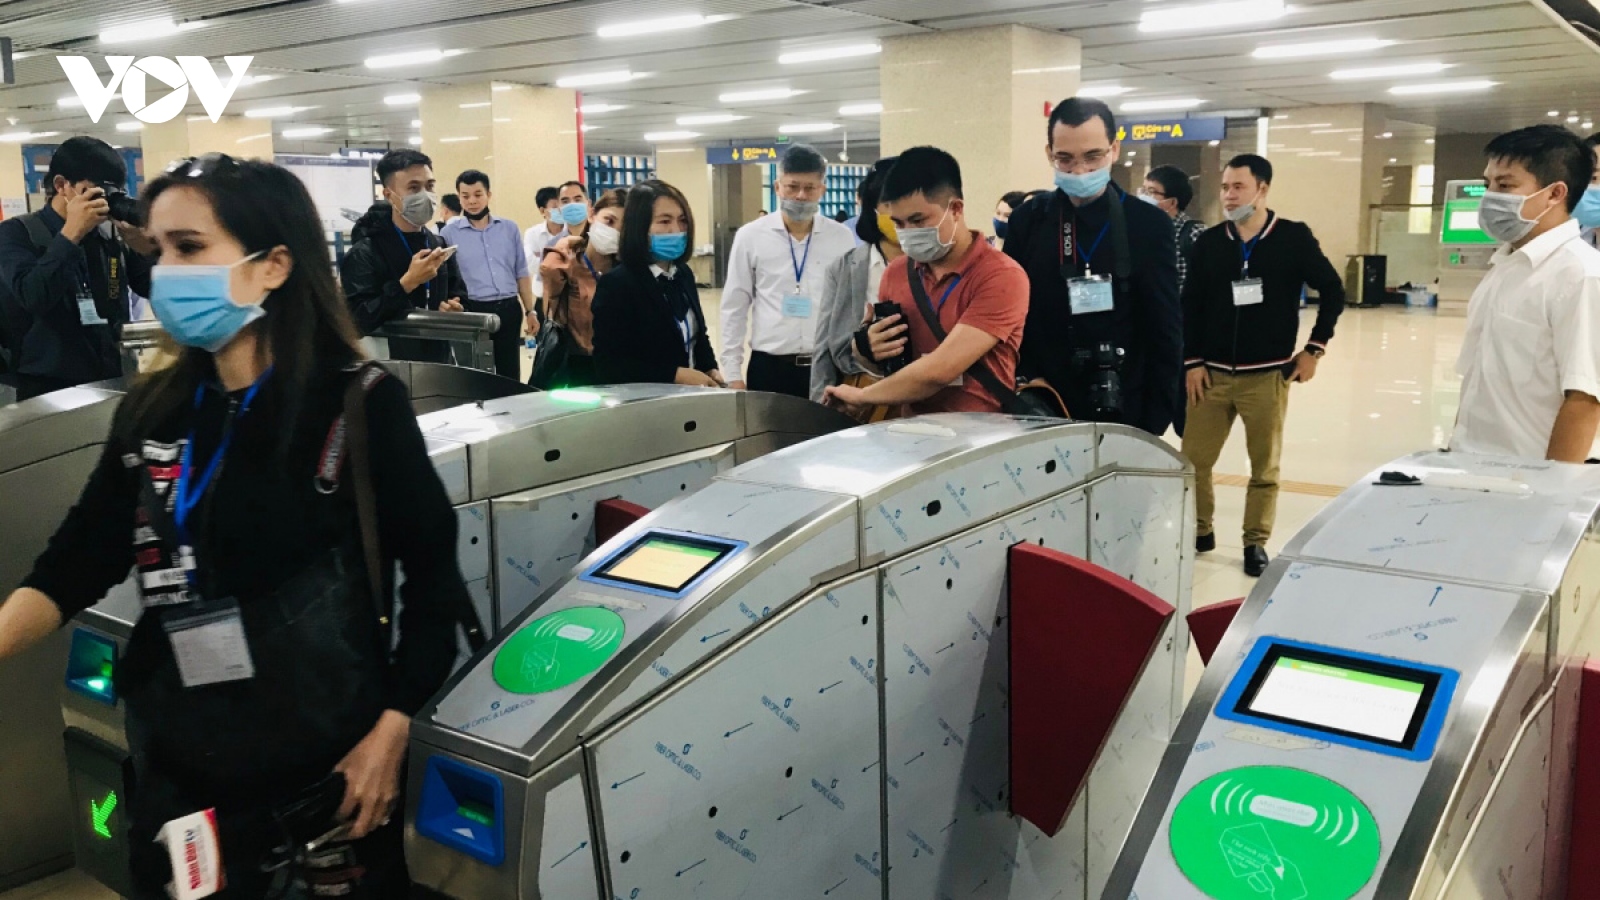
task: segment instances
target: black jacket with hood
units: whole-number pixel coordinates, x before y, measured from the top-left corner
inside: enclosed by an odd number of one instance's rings
[[[434,279],[412,292],[405,292],[400,283],[416,251],[444,246],[442,239],[426,229],[415,233],[403,233],[393,223],[391,204],[381,201],[374,204],[352,229],[352,246],[340,263],[340,276],[346,299],[358,327],[363,335],[370,335],[385,323],[403,317],[413,309],[438,309],[443,301],[453,298],[465,298],[468,294],[457,263],[453,258],[445,262]]]

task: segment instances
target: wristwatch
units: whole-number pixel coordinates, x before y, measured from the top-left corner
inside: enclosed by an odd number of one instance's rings
[[[1312,345],[1307,345],[1304,351],[1314,358],[1319,360],[1325,356],[1326,350],[1323,348]]]

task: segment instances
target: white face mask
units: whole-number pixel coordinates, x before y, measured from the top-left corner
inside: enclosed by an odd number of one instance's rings
[[[609,256],[617,254],[620,248],[620,232],[615,228],[601,221],[595,221],[590,224],[589,233],[589,247],[596,253]]]

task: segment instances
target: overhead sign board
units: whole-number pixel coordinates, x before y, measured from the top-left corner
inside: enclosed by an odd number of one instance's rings
[[[1226,135],[1226,118],[1218,116],[1210,117],[1150,119],[1119,124],[1117,139],[1126,143],[1221,141]]]
[[[764,163],[776,163],[779,158],[781,145],[775,142],[760,144],[744,144],[728,147],[707,147],[707,163],[713,165],[726,165]]]

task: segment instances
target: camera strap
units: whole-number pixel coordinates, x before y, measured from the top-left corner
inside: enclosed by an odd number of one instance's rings
[[[938,342],[942,344],[947,337],[947,333],[940,322],[915,264],[909,261],[906,270],[912,294],[921,315]],[[979,358],[964,375],[977,381],[999,404],[1003,411],[1009,411],[1014,407],[1017,395],[1015,390],[1006,388],[1001,381],[984,363],[984,358]]]
[[[1108,225],[1112,242],[1114,287],[1123,296],[1131,287],[1132,264],[1125,208],[1128,196],[1120,187],[1113,185],[1108,189],[1114,192],[1115,197],[1108,207]],[[1076,215],[1070,200],[1058,191],[1056,197],[1058,215],[1062,236],[1060,246],[1060,270],[1063,281],[1069,283],[1081,275],[1077,262]],[[1084,262],[1093,265],[1086,252]],[[1098,250],[1098,240],[1093,247]]]

